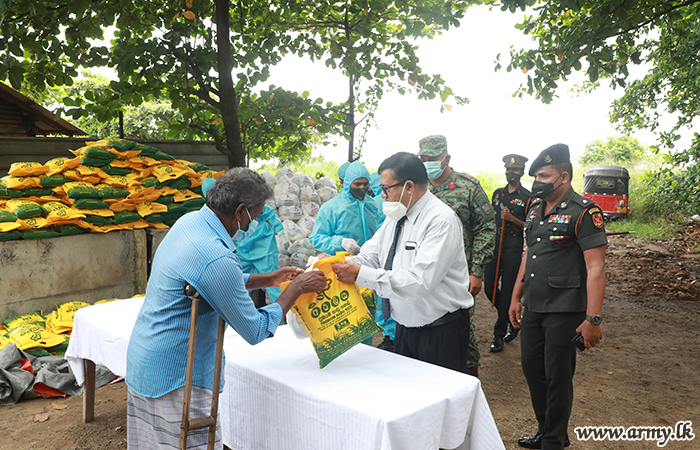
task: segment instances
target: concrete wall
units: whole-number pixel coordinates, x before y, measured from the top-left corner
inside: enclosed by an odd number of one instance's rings
[[[94,233],[45,239],[0,242],[0,322],[15,316],[40,309],[47,313],[55,308],[57,303],[73,300],[93,302],[109,298],[128,298],[140,293],[145,293],[147,278],[147,230],[125,230],[106,233]]]
[[[58,157],[73,156],[68,150],[75,150],[85,145],[86,138],[57,138],[49,137],[45,138],[29,137],[0,137],[0,177],[5,176],[13,162],[35,162],[44,163],[51,159]],[[182,159],[203,164],[217,171],[228,169],[228,159],[218,151],[212,143],[200,141],[138,141],[157,148],[171,155],[177,159]]]

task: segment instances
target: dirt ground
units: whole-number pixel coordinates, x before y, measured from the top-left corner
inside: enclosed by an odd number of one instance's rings
[[[649,242],[630,236],[611,236],[607,254],[607,288],[604,308],[603,341],[594,349],[579,353],[575,378],[575,399],[569,429],[572,449],[658,449],[656,441],[582,441],[575,437],[574,428],[580,426],[640,427],[673,426],[679,421],[690,421],[695,425],[693,433],[700,434],[700,283],[700,255],[688,252],[700,242],[700,229],[687,228],[674,239]],[[47,449],[126,449],[126,385],[122,382],[96,390],[95,422],[82,424],[82,398],[35,399],[0,408],[0,450]],[[481,293],[477,298],[477,333],[482,354],[480,380],[506,449],[517,449],[517,438],[536,432],[536,425],[520,363],[519,338],[508,344],[501,354],[488,353],[496,314]],[[699,449],[699,436],[690,441],[669,441],[665,449]]]

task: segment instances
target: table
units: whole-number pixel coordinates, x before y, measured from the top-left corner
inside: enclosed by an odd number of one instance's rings
[[[224,390],[220,398],[220,414],[224,444],[233,449],[320,449],[430,449],[445,448],[500,449],[504,447],[478,380],[470,376],[363,345],[357,345],[321,370],[309,339],[298,340],[289,328],[281,325],[274,337],[252,347],[228,327],[225,339],[226,361]],[[84,413],[94,414],[94,373],[84,370],[94,363],[106,365],[115,375],[125,376],[128,340],[143,297],[85,307],[76,313],[70,344],[66,355],[80,385],[85,383]]]

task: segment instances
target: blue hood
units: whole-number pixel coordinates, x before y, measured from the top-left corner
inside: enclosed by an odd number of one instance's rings
[[[348,188],[354,180],[358,178],[367,178],[369,181],[370,175],[368,169],[359,161],[353,161],[347,168],[344,178],[344,186]]]

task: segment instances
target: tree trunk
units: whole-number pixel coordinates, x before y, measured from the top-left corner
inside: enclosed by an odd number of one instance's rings
[[[348,96],[349,111],[346,120],[346,124],[352,128],[349,139],[348,148],[348,161],[354,161],[354,140],[355,122],[354,120],[355,104],[354,85],[353,87],[354,78],[352,74],[348,76],[349,84],[349,98]]]
[[[230,153],[228,157],[229,167],[246,167],[246,153],[242,143],[240,126],[237,114],[239,99],[233,84],[230,37],[229,0],[215,0],[215,14],[217,30],[218,69],[219,75],[219,107],[222,117],[226,140],[226,146]]]

